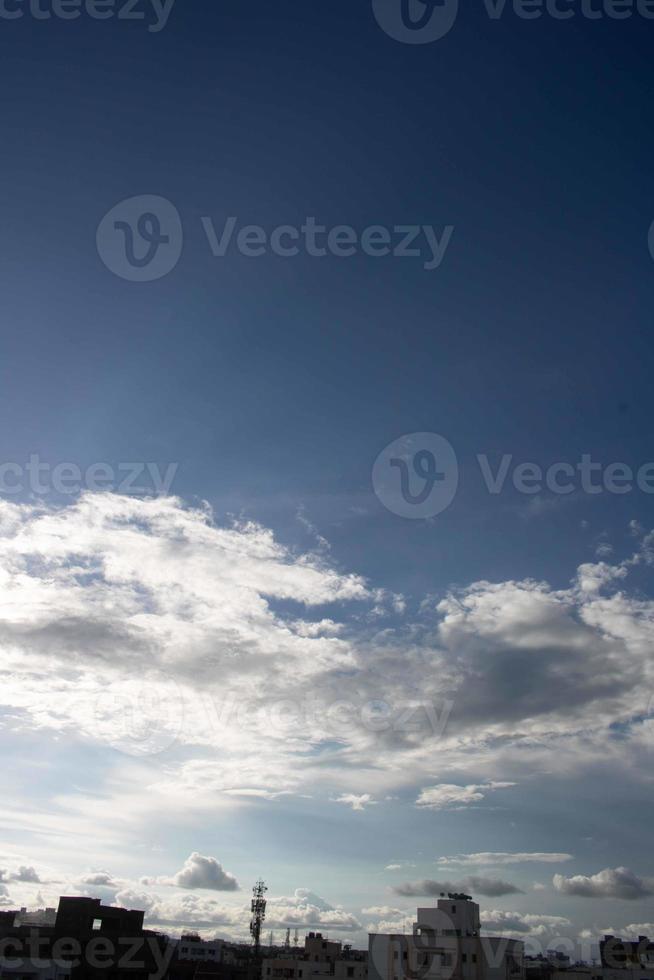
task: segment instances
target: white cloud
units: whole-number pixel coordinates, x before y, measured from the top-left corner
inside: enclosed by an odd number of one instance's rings
[[[240,887],[234,875],[224,870],[221,864],[216,858],[202,855],[194,851],[186,860],[182,869],[170,879],[161,881],[183,889],[203,889],[221,891],[235,891]]]
[[[6,679],[2,695],[18,730],[49,729],[62,736],[97,741],[134,756],[155,759],[175,746],[186,750],[157,783],[151,779],[141,792],[170,806],[246,805],[247,798],[273,801],[280,793],[320,791],[333,800],[370,796],[368,803],[416,787],[419,806],[435,809],[474,805],[505,785],[518,767],[530,771],[546,753],[548,765],[563,773],[621,749],[611,738],[611,725],[647,713],[649,699],[642,697],[654,675],[649,652],[654,634],[654,604],[619,593],[602,594],[627,574],[630,563],[582,565],[572,588],[558,591],[536,582],[475,583],[422,610],[427,622],[380,630],[376,619],[349,616],[350,608],[379,608],[386,598],[358,576],[334,571],[323,556],[293,554],[258,524],[216,527],[208,510],[189,509],[173,498],[149,501],[97,493],[57,511],[2,502],[0,519],[0,630]],[[642,719],[622,740],[650,754],[652,746]],[[443,773],[478,771],[430,784],[436,757]],[[306,615],[283,615],[279,603],[301,605]],[[454,705],[443,729],[437,723],[446,702]],[[388,705],[380,728],[371,704]],[[433,714],[416,704],[416,689]],[[363,771],[368,779],[365,795],[360,790]]]
[[[350,793],[348,794],[342,794],[333,801],[350,806],[354,811],[363,811],[367,805],[368,806],[376,805],[378,801],[374,800],[370,794],[361,794],[359,795]]]
[[[362,930],[361,924],[355,916],[338,906],[334,907],[323,898],[306,888],[300,888],[295,891],[293,896],[269,898],[266,916],[266,925],[271,928],[305,928],[350,932]]]
[[[547,937],[568,929],[571,925],[570,920],[566,917],[554,915],[522,913],[500,910],[483,910],[480,915],[482,927],[485,933],[496,933],[523,938],[527,935],[535,937]]]
[[[440,857],[437,863],[446,865],[457,864],[461,865],[480,866],[484,865],[495,866],[524,863],[561,863],[572,859],[573,855],[567,853],[551,852],[477,852],[475,853],[459,854],[448,857]]]
[[[556,874],[553,879],[553,885],[558,892],[567,895],[592,898],[610,898],[630,900],[642,899],[654,894],[654,879],[645,879],[640,877],[628,868],[619,867],[614,869],[608,868],[590,876],[578,875],[567,877]]]
[[[654,923],[650,922],[644,923],[632,923],[625,926],[620,930],[616,931],[621,935],[627,937],[637,937],[642,935],[650,937],[654,935]],[[603,932],[611,932],[611,930],[603,930]]]
[[[146,923],[150,926],[162,928],[177,934],[187,929],[218,931],[222,934],[235,938],[244,938],[247,934],[248,913],[245,908],[228,906],[205,897],[194,895],[173,896],[163,899],[156,895],[127,889],[117,893],[115,904],[124,907],[142,909],[146,911]]]
[[[484,799],[487,792],[499,789],[515,786],[513,782],[490,782],[486,784],[472,784],[463,786],[452,784],[440,784],[430,787],[423,788],[416,802],[417,806],[436,810],[454,807],[458,808],[469,806]]]

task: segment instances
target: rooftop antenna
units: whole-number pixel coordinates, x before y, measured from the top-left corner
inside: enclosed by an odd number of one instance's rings
[[[294,934],[294,946],[297,947],[299,941],[298,930],[296,927]]]
[[[269,936],[269,947],[272,948],[273,946],[273,941],[274,939],[273,932],[271,929]]]
[[[284,944],[284,948],[288,950],[290,947],[290,927],[288,927],[286,931],[286,935]]]
[[[260,954],[260,942],[262,925],[265,919],[266,907],[265,893],[268,889],[263,880],[259,879],[253,889],[253,895],[251,904],[252,918],[250,924],[250,931],[253,941],[254,955],[258,958]]]

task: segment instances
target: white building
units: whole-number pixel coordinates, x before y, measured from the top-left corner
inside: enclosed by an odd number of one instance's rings
[[[435,907],[417,908],[417,919],[410,934],[370,934],[369,939],[368,969],[371,980],[525,980],[524,947],[522,942],[502,937],[481,937],[479,907],[468,895],[451,894],[441,898]]]

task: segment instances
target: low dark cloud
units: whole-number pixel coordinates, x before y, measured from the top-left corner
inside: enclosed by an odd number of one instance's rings
[[[578,875],[567,877],[560,875],[554,875],[553,882],[555,889],[562,894],[590,898],[610,898],[628,900],[642,899],[654,895],[654,880],[642,878],[626,867],[620,867],[613,869],[607,868],[593,875]]]
[[[464,892],[491,897],[522,893],[522,890],[510,882],[497,878],[478,876],[469,876],[457,882],[441,881],[425,879],[404,883],[394,887],[395,894],[406,896],[433,897],[452,892]]]
[[[41,880],[34,867],[28,866],[20,866],[15,873],[10,876],[12,881],[27,883],[41,883]]]

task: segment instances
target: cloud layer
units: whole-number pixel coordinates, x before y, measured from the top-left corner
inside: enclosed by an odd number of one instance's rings
[[[521,893],[522,890],[510,882],[497,878],[478,876],[473,875],[456,882],[427,879],[405,883],[394,887],[393,890],[396,894],[404,896],[416,896],[435,897],[452,892],[470,892],[473,896],[478,895],[493,897]]]
[[[624,561],[582,563],[565,589],[535,580],[476,581],[413,605],[332,562],[325,548],[307,554],[285,547],[268,528],[250,523],[219,524],[207,507],[189,507],[176,498],[144,500],[108,494],[88,494],[63,509],[0,502],[0,640],[3,664],[0,730],[9,760],[22,740],[46,738],[54,750],[103,760],[81,793],[65,763],[56,785],[43,785],[41,806],[33,807],[13,784],[0,802],[3,825],[51,842],[67,835],[81,846],[100,825],[110,853],[133,847],[151,826],[209,827],[217,812],[314,806],[336,822],[367,827],[404,808],[427,827],[499,808],[510,809],[534,789],[553,790],[574,801],[575,780],[611,770],[646,790],[654,743],[653,688],[654,604],[645,592],[653,562],[652,537],[642,536],[634,554]],[[141,895],[154,921],[238,925],[242,912],[210,895],[166,892],[235,891],[236,877],[194,840],[195,853],[166,885],[156,867],[148,885],[96,877],[78,887]],[[468,852],[465,839],[447,846],[463,852],[438,861],[464,870],[572,860],[573,841],[515,838],[516,846],[533,850]],[[555,889],[569,897],[637,898],[650,894],[650,879],[620,868],[553,879]],[[275,922],[353,929],[361,915],[295,893],[271,902]],[[485,896],[515,894],[518,886],[492,875],[468,874],[457,886]],[[29,856],[5,875],[0,896],[35,883],[44,870]],[[163,867],[179,868],[183,855],[175,854]],[[379,869],[399,851],[375,858]],[[434,887],[448,890],[448,881],[425,879]],[[383,909],[371,896],[366,907]]]
[[[626,867],[620,867],[613,869],[607,868],[591,876],[577,875],[566,877],[559,875],[555,875],[553,881],[555,889],[562,894],[587,898],[610,898],[630,900],[642,899],[654,895],[654,879],[643,879]]]

